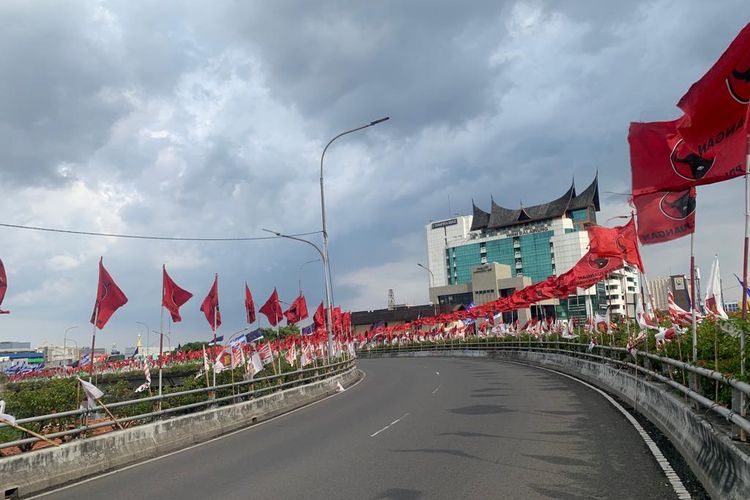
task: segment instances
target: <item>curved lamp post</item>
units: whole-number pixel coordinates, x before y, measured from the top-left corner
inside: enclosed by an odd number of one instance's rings
[[[328,354],[329,362],[330,360],[333,346],[332,339],[332,332],[331,328],[332,324],[330,287],[329,276],[326,271],[327,269],[326,265],[327,259],[325,254],[316,244],[311,241],[294,236],[286,235],[279,232],[264,228],[262,228],[263,231],[268,232],[277,236],[301,242],[310,245],[318,252],[321,257],[324,269],[325,295],[325,304],[327,324],[326,326],[327,334]]]
[[[365,125],[354,128],[340,133],[331,139],[326,145],[321,155],[320,166],[320,181],[321,203],[322,228],[323,238],[323,249],[322,256],[329,289],[326,292],[332,299],[333,295],[329,256],[328,251],[328,238],[324,198],[324,177],[323,172],[324,158],[327,150],[335,140],[343,136],[378,124],[389,120],[389,117],[384,117],[373,121]]]
[[[76,350],[78,350],[78,344],[75,340],[71,339],[68,339],[67,336],[68,332],[74,329],[78,328],[78,325],[74,325],[65,329],[64,336],[63,353],[63,357],[66,358],[67,356],[67,342],[70,341],[76,344]],[[71,360],[72,362],[72,357]]]
[[[305,267],[304,266],[311,263],[318,262],[321,260],[319,259],[312,259],[314,260],[309,260],[300,265],[298,276],[298,283],[299,295],[303,294],[302,293],[301,278],[302,269]]]

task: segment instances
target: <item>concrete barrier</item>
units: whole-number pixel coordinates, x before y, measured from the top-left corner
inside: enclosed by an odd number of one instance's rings
[[[704,414],[693,411],[683,398],[677,396],[662,384],[645,381],[643,377],[636,378],[633,373],[614,366],[556,353],[517,351],[469,351],[454,350],[450,351],[421,351],[401,353],[383,353],[382,357],[429,357],[438,356],[479,357],[514,361],[546,367],[580,378],[614,395],[631,405],[658,427],[685,459],[693,472],[713,498],[744,500],[750,499],[750,445],[733,441],[729,436],[730,429],[726,423],[710,420]]]
[[[345,388],[353,384],[363,375],[355,367],[346,372],[318,382],[277,392],[249,401],[134,427],[64,444],[57,448],[49,448],[0,459],[0,494],[26,496],[167,453],[249,426],[312,403],[336,392],[339,381]]]

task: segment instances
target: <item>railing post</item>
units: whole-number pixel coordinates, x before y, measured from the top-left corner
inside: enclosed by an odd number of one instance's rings
[[[742,392],[732,386],[731,409],[735,414],[741,414],[742,403],[743,401],[743,396]],[[731,425],[731,437],[736,440],[740,440],[742,435],[742,431],[740,427],[733,423]]]

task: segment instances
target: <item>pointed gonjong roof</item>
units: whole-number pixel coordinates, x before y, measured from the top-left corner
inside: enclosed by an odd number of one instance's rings
[[[591,184],[578,195],[576,191],[574,181],[567,191],[560,197],[547,203],[516,209],[510,209],[500,206],[491,198],[491,209],[489,213],[481,209],[472,201],[473,211],[473,217],[471,231],[475,231],[491,229],[497,229],[523,223],[540,220],[544,220],[563,216],[567,212],[591,207],[598,211],[600,210],[600,205],[598,189],[598,172]]]

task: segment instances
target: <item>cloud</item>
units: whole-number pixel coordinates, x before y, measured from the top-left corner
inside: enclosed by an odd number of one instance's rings
[[[161,2],[146,11],[128,2],[88,3],[37,6],[26,2],[3,2],[0,13],[8,28],[0,31],[4,54],[0,64],[0,222],[126,234],[195,237],[266,236],[261,227],[293,233],[320,231],[319,161],[324,145],[336,134],[388,114],[392,120],[338,139],[328,150],[323,170],[335,300],[350,309],[383,307],[391,287],[398,302],[426,302],[428,277],[415,263],[425,260],[424,224],[453,213],[470,213],[471,200],[488,209],[490,197],[509,207],[543,202],[561,195],[573,178],[583,187],[599,171],[603,209],[599,220],[628,214],[629,164],[626,138],[629,121],[675,118],[677,98],[709,67],[749,17],[750,6],[740,0],[630,3],[525,1],[438,2]],[[67,326],[78,323],[82,337],[91,311],[99,256],[131,300],[106,326],[107,341],[131,346],[144,321],[154,330],[159,322],[161,264],[166,264],[176,282],[195,293],[173,331],[177,341],[209,337],[210,331],[197,308],[217,272],[226,332],[244,327],[242,295],[247,280],[259,303],[276,286],[285,301],[296,296],[300,276],[310,304],[322,299],[323,281],[319,266],[299,267],[319,255],[312,247],[285,239],[215,243],[92,238],[0,228],[0,254],[10,274],[2,332],[12,339],[54,339]],[[735,181],[699,189],[697,259],[704,268],[719,250],[725,272],[739,269],[742,220],[742,185]],[[687,239],[643,249],[651,276],[687,271]],[[320,245],[319,233],[308,236]]]

